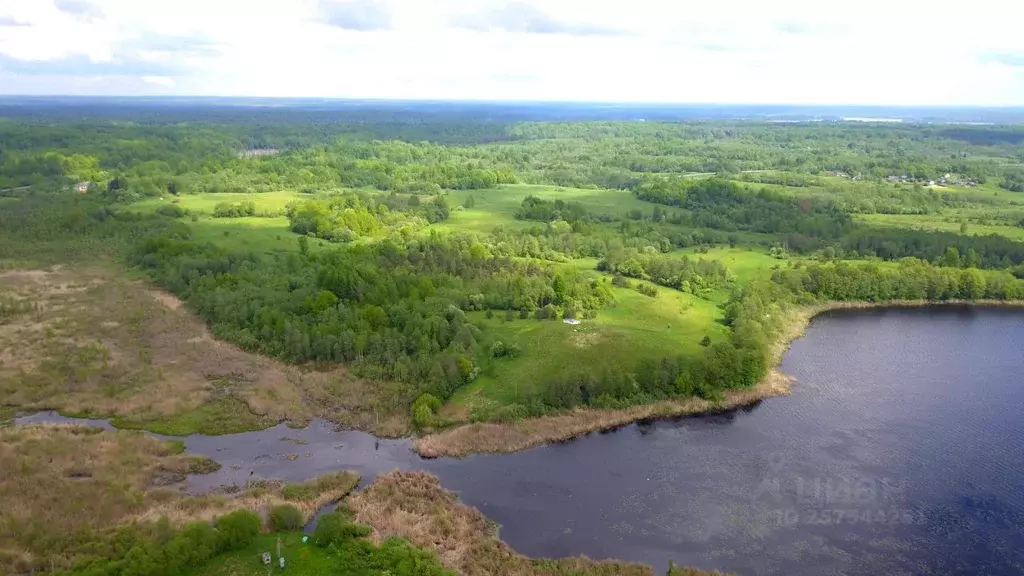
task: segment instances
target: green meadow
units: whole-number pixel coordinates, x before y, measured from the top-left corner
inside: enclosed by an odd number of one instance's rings
[[[149,198],[132,204],[134,210],[146,212],[155,212],[160,206],[175,204],[184,209],[208,215],[212,215],[216,205],[223,202],[230,203],[239,203],[245,201],[251,201],[255,204],[257,212],[282,212],[289,203],[300,200],[310,196],[291,191],[270,192],[249,194],[239,193],[213,193],[173,196],[168,194],[160,197]]]
[[[708,336],[714,341],[726,338],[727,330],[720,322],[723,313],[713,302],[667,288],[660,288],[656,298],[644,295],[632,289],[613,288],[615,304],[603,310],[593,319],[582,319],[578,325],[570,325],[558,320],[519,319],[515,314],[511,320],[500,314],[488,319],[481,313],[473,313],[473,319],[488,339],[516,345],[523,351],[518,358],[492,362],[473,383],[459,390],[449,402],[447,411],[450,416],[465,417],[477,409],[486,409],[523,401],[528,395],[538,392],[551,375],[575,368],[590,370],[629,370],[640,357],[658,358],[698,352],[703,337]]]

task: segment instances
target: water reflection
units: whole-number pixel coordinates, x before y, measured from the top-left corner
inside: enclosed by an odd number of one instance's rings
[[[255,477],[296,481],[338,469],[353,469],[368,478],[394,468],[423,469],[439,475],[443,483],[502,525],[501,537],[519,551],[534,556],[588,555],[641,561],[663,568],[669,561],[748,574],[871,574],[1024,573],[1024,434],[1020,342],[1024,342],[1024,311],[964,308],[843,311],[819,317],[787,355],[782,369],[799,380],[793,395],[713,415],[641,423],[519,453],[432,460],[416,458],[408,440],[380,440],[360,432],[338,432],[327,422],[315,422],[303,431],[277,427],[262,432],[218,437],[193,436],[185,440],[188,451],[211,455],[225,466],[215,475],[189,478],[190,489],[205,490]]]

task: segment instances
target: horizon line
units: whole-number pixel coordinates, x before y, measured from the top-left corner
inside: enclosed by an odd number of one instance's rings
[[[1024,110],[1024,103],[1009,105],[981,104],[889,104],[867,103],[803,103],[799,102],[779,103],[753,102],[663,101],[624,101],[536,99],[509,99],[405,97],[400,98],[382,97],[320,96],[266,96],[197,94],[193,95],[169,94],[125,95],[107,94],[0,94],[0,100],[19,99],[45,99],[50,98],[73,99],[131,99],[140,100],[179,99],[306,100],[388,103],[423,103],[548,105],[568,104],[574,105],[622,106],[764,107],[769,108],[805,107],[816,108],[847,108],[851,107],[870,108],[947,109]]]

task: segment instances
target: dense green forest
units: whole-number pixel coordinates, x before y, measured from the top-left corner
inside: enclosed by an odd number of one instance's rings
[[[469,391],[483,389],[488,401],[472,404],[472,418],[518,418],[581,405],[616,407],[680,395],[718,398],[724,390],[753,385],[769,369],[769,353],[788,307],[824,300],[1017,299],[1022,294],[1024,243],[1012,233],[1024,219],[1024,198],[1016,199],[1024,148],[1016,127],[733,122],[510,122],[416,116],[402,113],[270,111],[242,114],[219,111],[184,119],[164,110],[138,111],[133,118],[19,116],[0,120],[3,257],[14,261],[107,254],[136,269],[186,301],[219,338],[292,363],[345,364],[363,378],[400,383],[418,427],[445,426],[447,403],[463,404]],[[580,319],[600,330],[604,315],[623,306],[642,319],[668,298],[680,302],[672,338],[660,347],[613,355],[602,362],[580,364],[533,358],[529,335],[551,320]],[[880,225],[873,215],[942,218],[955,229]],[[618,323],[609,334],[626,344],[638,338],[636,326]],[[736,249],[754,264],[731,265],[711,252]],[[511,373],[532,362],[546,372],[519,376],[541,381],[522,385]],[[970,233],[968,222],[984,222],[985,233]],[[565,349],[546,351],[567,361]]]

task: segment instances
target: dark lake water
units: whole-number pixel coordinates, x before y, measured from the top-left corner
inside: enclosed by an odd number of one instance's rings
[[[833,312],[815,319],[804,338],[794,342],[781,368],[798,379],[792,395],[722,415],[632,425],[616,431],[508,455],[483,455],[460,459],[421,460],[411,453],[408,440],[379,440],[359,432],[336,432],[324,421],[298,431],[281,426],[257,433],[186,439],[187,450],[212,456],[225,466],[218,474],[190,477],[190,489],[202,490],[259,477],[298,480],[339,469],[356,469],[366,478],[395,468],[427,470],[441,477],[443,484],[502,525],[501,537],[519,552],[533,556],[583,555],[646,562],[662,570],[670,561],[745,574],[1024,574],[1024,309],[944,308]]]

